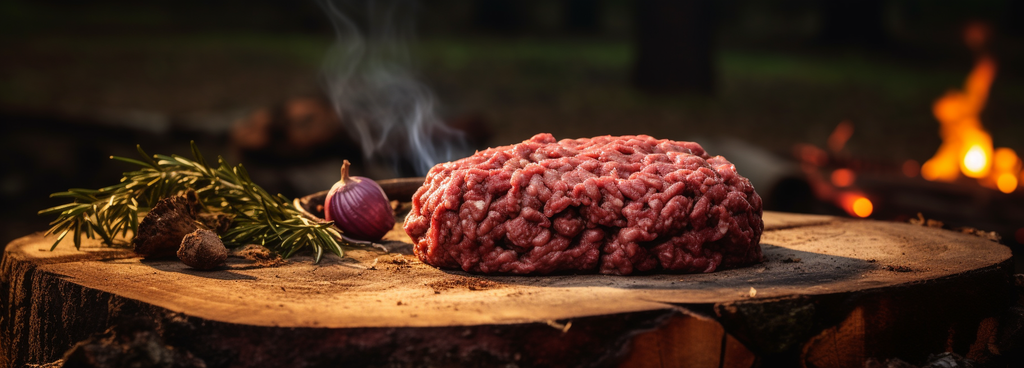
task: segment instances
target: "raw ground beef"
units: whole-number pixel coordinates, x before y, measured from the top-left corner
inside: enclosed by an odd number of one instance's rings
[[[737,174],[735,166],[720,156],[709,156],[698,143],[654,139],[646,135],[556,140],[549,134],[539,134],[519,144],[488,149],[461,160],[435,165],[428,174],[424,185],[413,196],[413,207],[403,227],[414,242],[414,253],[426,264],[477,273],[542,274],[557,272],[594,272],[623,275],[647,271],[706,272],[752,264],[763,260],[759,241],[763,230],[762,201],[747,179]]]

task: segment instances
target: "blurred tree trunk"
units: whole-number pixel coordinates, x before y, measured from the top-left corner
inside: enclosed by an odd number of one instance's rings
[[[871,47],[883,46],[889,41],[885,27],[885,0],[820,0],[822,23],[820,31],[820,41],[826,44],[837,45],[859,45]]]
[[[716,78],[713,59],[716,19],[713,0],[636,0],[635,7],[636,55],[633,74],[633,81],[636,86],[646,91],[671,93],[676,92],[695,92],[709,94],[713,92]]]

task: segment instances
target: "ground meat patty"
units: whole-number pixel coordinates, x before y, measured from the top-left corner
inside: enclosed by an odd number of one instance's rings
[[[403,226],[413,241],[415,254],[426,264],[477,273],[544,274],[556,272],[594,272],[623,275],[645,271],[707,272],[761,262],[762,256],[759,241],[763,230],[762,201],[747,179],[737,174],[735,166],[721,156],[709,156],[698,143],[660,140],[646,135],[556,140],[549,134],[539,134],[519,144],[488,149],[461,160],[435,165],[428,174],[424,185],[413,196],[413,207]]]

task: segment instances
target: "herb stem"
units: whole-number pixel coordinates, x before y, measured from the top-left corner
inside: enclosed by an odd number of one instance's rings
[[[111,159],[139,166],[138,170],[125,172],[119,183],[96,190],[74,188],[50,196],[70,198],[72,202],[39,211],[39,215],[58,215],[45,235],[60,234],[51,249],[55,248],[67,235],[71,235],[76,248],[81,248],[81,236],[92,239],[99,238],[106,246],[114,246],[116,241],[138,233],[139,199],[151,208],[160,199],[194,190],[200,203],[207,211],[223,213],[233,218],[232,225],[220,236],[227,246],[261,244],[287,257],[304,248],[311,248],[316,262],[320,261],[324,248],[340,257],[345,255],[339,243],[350,245],[330,224],[310,224],[286,197],[281,195],[273,196],[253,182],[242,165],[231,167],[219,156],[216,167],[209,166],[199,151],[196,143],[191,142],[192,159],[179,156],[154,155],[150,156],[137,146],[141,160],[112,156]]]

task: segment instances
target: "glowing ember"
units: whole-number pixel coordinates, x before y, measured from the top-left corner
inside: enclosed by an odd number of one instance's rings
[[[793,153],[801,162],[800,166],[806,176],[812,192],[818,199],[831,202],[841,208],[851,216],[862,218],[870,216],[874,210],[874,204],[860,192],[855,189],[858,174],[856,170],[859,165],[855,161],[851,167],[842,167],[832,170],[828,176],[822,171],[831,160],[829,152],[836,156],[842,156],[841,152],[852,135],[853,131],[853,124],[848,121],[842,121],[828,137],[828,151],[822,149],[809,144],[795,144]],[[916,176],[919,166],[916,161],[911,160],[904,164],[903,172],[910,176]]]
[[[851,122],[847,121],[842,121],[829,136],[827,142],[828,147],[833,153],[837,153],[841,151],[853,133],[853,126]]]
[[[849,215],[864,218],[870,216],[873,211],[873,203],[867,198],[862,195],[853,193],[842,193],[839,197],[838,203]]]
[[[812,145],[806,144],[800,144],[795,147],[797,155],[803,163],[820,167],[826,165],[828,160],[828,153],[821,149]]]
[[[995,183],[996,188],[1005,193],[1011,193],[1015,190],[1019,183],[1017,175],[1021,170],[1021,161],[1014,150],[1007,148],[999,148],[994,152],[992,170],[993,170],[992,177],[995,178]]]
[[[1020,170],[1020,160],[1015,151],[1009,148],[998,148],[994,154],[994,169],[999,172],[1008,172],[1016,170]]]
[[[838,187],[847,187],[853,184],[856,176],[853,170],[846,168],[842,168],[833,171],[831,175],[831,180],[834,185]]]
[[[910,159],[904,162],[901,169],[904,175],[908,177],[916,177],[920,172],[921,168],[919,163],[915,160]]]
[[[853,204],[853,210],[855,215],[859,217],[868,217],[873,211],[873,206],[871,201],[866,198],[862,197],[856,199]]]
[[[1016,188],[1018,183],[1017,177],[1015,175],[1008,173],[1004,173],[998,177],[996,184],[999,190],[1004,193],[1009,193],[1013,192]]]

